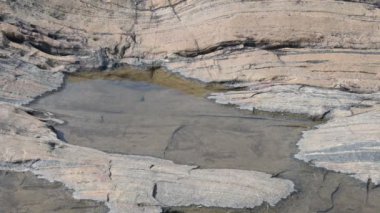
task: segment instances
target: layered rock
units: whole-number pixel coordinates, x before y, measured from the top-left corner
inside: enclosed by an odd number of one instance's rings
[[[222,169],[199,169],[195,166],[177,165],[170,161],[151,157],[147,157],[126,155],[108,154],[94,149],[81,147],[64,143],[58,140],[55,134],[42,122],[19,108],[1,103],[0,112],[1,119],[0,124],[0,142],[2,149],[0,157],[0,170],[30,171],[48,180],[62,182],[68,187],[74,190],[74,197],[80,199],[88,199],[105,202],[113,212],[122,212],[126,209],[135,212],[161,212],[161,207],[172,206],[187,206],[191,205],[212,206],[236,208],[252,208],[266,202],[273,205],[283,198],[287,197],[294,189],[291,181],[271,177],[271,175],[259,172]]]
[[[30,98],[59,87],[62,81],[59,76],[52,76],[56,80],[48,85],[29,76],[31,70],[50,76],[49,72],[69,72],[86,69],[103,69],[126,63],[134,65],[165,66],[171,71],[207,82],[214,81],[229,81],[280,82],[288,84],[307,84],[318,86],[364,92],[371,92],[379,90],[379,72],[377,68],[379,59],[380,35],[379,27],[380,11],[375,5],[338,1],[319,1],[315,0],[303,1],[215,1],[197,0],[187,1],[126,1],[122,0],[104,1],[34,1],[24,0],[22,1],[1,1],[0,7],[3,12],[0,20],[2,55],[2,64],[10,62],[12,66],[2,67],[2,71],[8,73],[7,79],[26,73],[24,78],[1,82],[3,99],[21,103],[27,102]],[[24,92],[22,85],[33,85],[35,89]]]
[[[355,115],[355,108],[370,108],[379,104],[380,102],[380,93],[359,94],[336,90],[319,88],[302,85],[261,84],[257,85],[248,85],[247,90],[239,91],[232,91],[225,93],[215,93],[210,95],[208,99],[212,99],[221,104],[231,104],[239,106],[242,109],[289,113],[302,114],[319,119],[347,116]],[[243,84],[242,86],[247,86]]]
[[[346,153],[356,149],[357,145],[340,147],[341,142],[335,139],[347,134],[354,127],[378,122],[378,117],[370,114],[355,115],[358,110],[378,105],[380,46],[380,12],[377,0],[327,1],[312,0],[298,1],[258,1],[222,0],[218,1],[198,0],[158,0],[148,1],[114,0],[53,1],[33,0],[12,1],[2,0],[0,7],[0,101],[23,105],[41,94],[58,88],[63,82],[62,72],[70,72],[87,69],[105,69],[125,64],[153,67],[161,66],[187,77],[207,82],[232,82],[232,87],[249,86],[245,91],[217,94],[213,97],[221,102],[241,105],[245,108],[308,114],[315,117],[325,118],[336,117],[331,123],[342,122],[347,126],[337,135],[329,134],[323,140],[337,144],[329,150],[324,150],[316,145],[312,151],[307,148],[319,142],[306,134],[300,145],[302,160],[317,160],[317,165],[338,171],[355,172],[362,181],[369,177],[377,181],[377,175],[370,169],[359,169],[358,165],[377,168],[376,152],[373,143],[380,141],[378,134],[373,134],[370,145],[359,145],[366,149],[371,146],[372,152],[360,152],[366,157],[343,157],[338,163],[334,157],[311,157],[316,153]],[[353,132],[356,138],[346,138],[350,142],[367,141],[361,128]],[[37,149],[36,155],[42,158],[51,156]],[[106,161],[111,158],[103,153],[100,159]],[[317,129],[311,133],[320,134],[322,130]],[[37,146],[47,150],[50,146]],[[7,128],[3,132],[15,131]],[[363,121],[360,116],[368,116]],[[44,129],[44,134],[52,135]],[[74,147],[74,151],[83,149]],[[35,166],[44,164],[36,162]]]
[[[264,50],[256,48],[245,48],[243,44],[239,46],[226,48],[211,53],[190,58],[181,57],[177,58],[172,58],[164,64],[167,69],[177,73],[188,78],[198,79],[204,82],[254,82],[257,84],[263,84],[272,83],[309,85],[317,87],[332,88],[357,92],[375,92],[380,90],[380,74],[379,70],[380,50],[350,50],[332,49],[286,48],[275,50]]]
[[[303,134],[303,137],[298,144],[300,151],[296,156],[296,158],[310,162],[317,166],[349,174],[365,182],[380,184],[380,163],[379,159],[380,133],[380,111],[378,106],[368,112],[346,117],[333,119],[326,123],[318,126],[313,130],[308,131]]]

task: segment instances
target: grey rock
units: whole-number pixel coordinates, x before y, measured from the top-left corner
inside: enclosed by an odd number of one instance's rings
[[[307,131],[303,133],[303,137],[298,143],[300,151],[296,156],[296,158],[312,163],[318,167],[322,167],[339,172],[346,173],[362,181],[376,184],[380,184],[380,109],[376,107],[364,113],[358,114],[352,116],[335,118],[327,122],[316,127],[316,129]]]
[[[353,108],[370,108],[380,103],[380,93],[360,94],[330,89],[319,88],[301,85],[282,85],[270,84],[246,85],[242,84],[241,86],[247,86],[247,89],[242,91],[232,91],[224,93],[215,93],[210,95],[208,99],[212,99],[221,104],[231,104],[236,105],[241,109],[270,111],[271,112],[280,112],[300,114],[304,114],[316,118],[329,118],[341,116],[348,116],[354,113],[350,110]],[[239,86],[238,84],[234,86]]]

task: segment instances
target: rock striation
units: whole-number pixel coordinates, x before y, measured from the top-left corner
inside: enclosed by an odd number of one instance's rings
[[[54,132],[48,128],[47,124],[27,113],[22,108],[18,108],[5,104],[1,104],[0,111],[0,143],[3,148],[0,155],[0,170],[29,171],[51,181],[57,181],[61,182],[74,191],[74,198],[81,199],[88,199],[105,202],[112,212],[122,212],[126,209],[132,212],[161,212],[161,207],[199,205],[208,207],[251,208],[258,206],[266,202],[272,206],[295,190],[292,181],[272,177],[268,174],[251,171],[220,169],[200,169],[196,166],[176,165],[172,161],[149,157],[127,155],[109,154],[93,149],[68,144],[58,140]]]
[[[56,90],[63,82],[63,73],[96,69],[104,70],[126,64],[154,68],[161,67],[185,77],[208,83],[214,82],[231,84],[231,89],[240,90],[210,96],[218,102],[236,104],[243,108],[306,114],[313,117],[333,119],[314,130],[304,133],[304,137],[300,142],[300,152],[296,157],[326,168],[352,174],[362,180],[369,179],[378,183],[376,145],[380,140],[377,133],[379,117],[375,113],[379,104],[380,76],[380,17],[379,0],[323,0],[257,1],[223,0],[216,1],[200,0],[156,0],[146,1],[124,0],[96,0],[66,1],[22,0],[18,1],[0,0],[0,101],[19,105],[28,103],[46,92]],[[101,162],[112,159],[118,162],[121,158],[90,150],[65,145],[68,154],[84,150],[99,153]],[[50,147],[44,145],[35,150],[41,159],[51,157],[46,151]],[[53,135],[51,131],[39,124],[33,127],[41,130],[40,134]],[[3,124],[2,132],[16,132],[7,124]],[[28,137],[16,140],[14,145],[33,140]],[[33,163],[36,158],[31,158],[32,166],[43,165],[44,160]],[[5,147],[10,146],[4,138],[11,137],[3,135],[1,139]],[[18,135],[30,130],[19,129]],[[7,105],[1,105],[0,110],[7,110]],[[328,141],[332,147],[321,146]],[[196,174],[185,176],[193,180]],[[164,167],[171,163],[163,161]],[[333,125],[344,125],[341,129]],[[35,171],[47,171],[42,168]],[[372,129],[369,134],[366,128]]]
[[[231,104],[239,106],[240,109],[257,110],[276,112],[302,114],[318,119],[321,119],[354,115],[357,108],[361,109],[370,108],[380,104],[380,92],[364,94],[352,93],[338,90],[318,88],[309,86],[301,85],[263,84],[258,85],[248,85],[247,90],[239,91],[232,91],[224,93],[215,93],[210,95],[208,99],[212,99],[221,104]]]
[[[316,129],[304,132],[303,137],[298,144],[300,151],[295,157],[299,159],[310,162],[319,167],[323,167],[328,169],[350,174],[352,176],[370,184],[380,184],[380,164],[379,160],[380,132],[380,111],[378,107],[367,112],[346,117],[333,119],[326,123],[316,127]]]
[[[0,36],[2,73],[7,73],[5,80],[1,82],[1,98],[16,103],[25,103],[34,97],[57,88],[62,82],[59,72],[69,72],[88,69],[105,69],[124,64],[147,66],[161,66],[184,76],[208,82],[242,81],[255,82],[280,82],[286,84],[307,84],[313,86],[343,89],[356,92],[374,92],[379,90],[379,72],[378,68],[380,40],[380,13],[376,1],[365,1],[369,4],[343,1],[320,1],[316,0],[294,1],[239,1],[235,0],[209,1],[205,0],[171,1],[162,0],[148,1],[117,0],[107,1],[42,1],[22,0],[24,1],[1,1]],[[44,78],[50,77],[48,82],[32,74],[31,69],[36,73],[43,73]],[[23,84],[34,89],[25,90]]]

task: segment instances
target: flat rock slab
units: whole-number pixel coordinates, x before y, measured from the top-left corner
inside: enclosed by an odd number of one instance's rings
[[[195,166],[177,165],[171,161],[150,157],[109,154],[93,149],[76,146],[64,143],[58,140],[53,132],[42,122],[18,108],[4,104],[0,104],[0,114],[2,118],[0,125],[0,143],[2,147],[0,158],[2,170],[29,171],[51,181],[63,182],[67,187],[74,190],[74,198],[83,199],[88,199],[105,202],[112,212],[121,212],[126,209],[133,209],[133,212],[161,212],[161,207],[170,206],[185,206],[194,205],[239,208],[252,208],[266,202],[273,205],[290,194],[294,190],[292,181],[271,177],[271,175],[259,172],[237,170],[215,169],[199,169]]]
[[[300,114],[304,114],[314,118],[328,118],[354,115],[353,108],[370,108],[380,103],[380,93],[360,94],[337,90],[320,88],[302,85],[261,84],[255,85],[250,85],[248,84],[246,89],[239,91],[232,91],[224,93],[215,93],[210,95],[209,98],[221,104],[230,104],[237,105],[240,109],[255,110],[260,110],[274,112],[280,112]]]
[[[322,167],[339,172],[346,173],[365,182],[380,184],[380,111],[378,107],[368,112],[347,117],[337,118],[331,120],[325,124],[317,126],[316,129],[304,132],[303,137],[298,144],[300,151],[295,157],[305,161],[311,162],[317,166]]]

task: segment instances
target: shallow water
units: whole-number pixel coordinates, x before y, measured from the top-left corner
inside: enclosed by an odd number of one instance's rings
[[[250,210],[240,210],[201,208],[173,208],[166,211],[171,212],[299,212],[379,212],[380,188],[370,189],[364,184],[345,175],[330,172],[312,167],[305,163],[295,160],[292,156],[297,152],[296,143],[301,136],[302,131],[312,128],[317,123],[305,118],[274,115],[253,115],[252,112],[238,110],[228,106],[217,105],[201,97],[192,96],[178,91],[147,83],[124,80],[93,80],[69,81],[61,91],[43,98],[33,103],[31,107],[43,109],[55,113],[57,117],[66,121],[65,125],[55,127],[62,133],[62,137],[69,143],[115,153],[146,155],[169,159],[182,164],[195,164],[205,168],[228,168],[254,170],[270,173],[276,176],[291,180],[296,184],[297,192],[274,207],[264,206]]]
[[[62,184],[56,182],[52,183],[46,180],[36,178],[36,176],[29,172],[12,172],[0,171],[0,212],[5,213],[37,213],[48,212],[71,213],[104,213],[108,211],[108,208],[101,203],[88,200],[76,200],[71,196],[71,192],[65,188]]]
[[[300,136],[301,131],[313,126],[313,122],[307,120],[257,116],[247,111],[240,111],[230,107],[215,104],[202,98],[190,96],[180,92],[141,82],[102,80],[91,80],[93,81],[69,82],[62,91],[42,99],[33,104],[33,108],[40,108],[57,114],[60,119],[67,121],[66,125],[56,127],[64,134],[64,139],[72,144],[89,147],[108,152],[128,154],[147,155],[173,160],[178,163],[199,165],[203,167],[253,169],[273,173],[281,171],[292,163],[290,159],[291,155],[294,150],[294,143]]]

